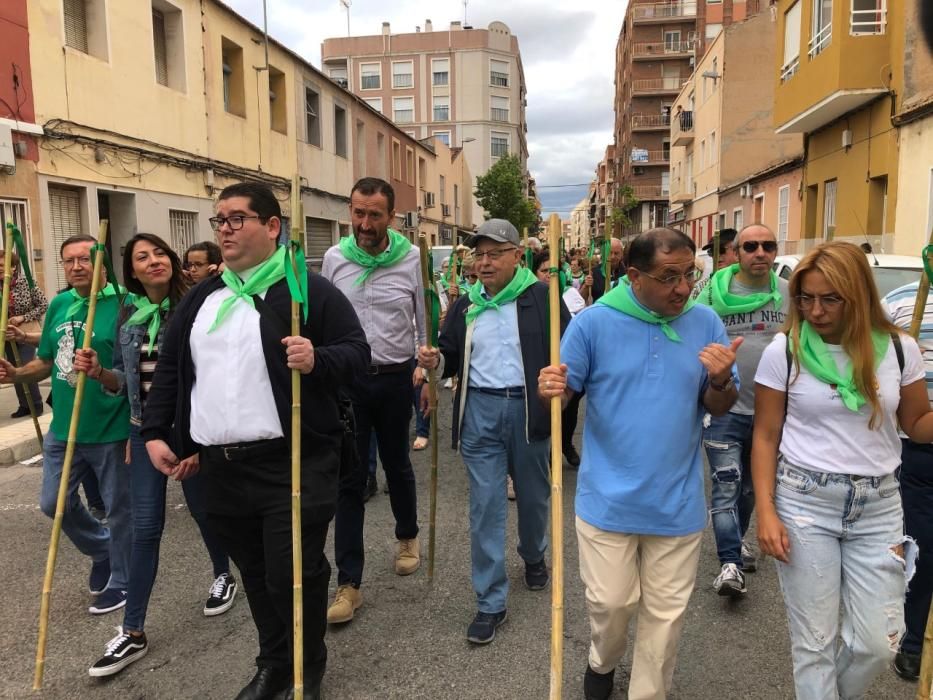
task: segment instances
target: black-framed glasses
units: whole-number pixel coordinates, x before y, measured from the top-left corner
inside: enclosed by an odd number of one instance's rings
[[[517,246],[510,246],[505,248],[494,248],[482,253],[474,251],[473,256],[475,261],[479,262],[487,257],[492,261],[498,260],[508,252],[518,250]]]
[[[687,285],[692,287],[702,276],[703,272],[693,267],[693,269],[683,273],[666,276],[662,278],[640,270],[639,273],[654,280],[663,286],[671,289],[677,286],[683,278]]]
[[[800,294],[795,297],[798,306],[803,310],[811,310],[817,301],[823,309],[827,311],[833,311],[846,301],[841,297],[835,294],[827,295],[816,295]]]
[[[774,241],[746,241],[742,243],[742,250],[747,253],[753,253],[757,251],[759,246],[767,253],[773,253],[777,251],[777,243]]]
[[[194,261],[196,262],[188,262],[184,263],[183,268],[187,270],[193,269],[197,270],[208,266],[212,263],[206,262],[200,262]]]
[[[468,274],[464,276],[469,281],[475,282],[478,278],[478,275],[474,274]]]
[[[208,220],[213,230],[218,231],[226,223],[232,231],[242,230],[245,220],[252,219],[262,219],[262,217],[255,215],[234,215],[227,217],[213,217]]]

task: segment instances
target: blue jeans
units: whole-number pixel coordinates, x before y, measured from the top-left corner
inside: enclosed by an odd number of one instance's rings
[[[710,513],[717,546],[718,557],[721,564],[732,563],[741,566],[741,544],[749,525],[754,506],[754,498],[750,459],[754,416],[731,413],[712,418],[709,427],[704,430],[704,445],[711,472],[711,502]]]
[[[898,480],[894,473],[883,477],[861,477],[817,472],[791,465],[782,459],[777,468],[775,501],[778,515],[787,530],[790,545],[789,564],[776,563],[789,621],[797,700],[824,700],[828,698],[860,698],[877,675],[885,669],[897,652],[904,629],[904,600],[906,585],[902,507]]]
[[[160,544],[165,522],[165,510],[167,477],[152,465],[137,426],[130,425],[131,460],[130,465],[130,498],[132,506],[133,533],[126,607],[123,626],[125,630],[143,631],[148,604],[158,569]],[[202,476],[197,474],[181,482],[189,511],[199,528],[213,564],[214,577],[230,572],[226,552],[207,526]]]
[[[124,463],[125,441],[76,444],[71,467],[62,523],[62,529],[80,552],[90,557],[95,563],[110,559],[111,575],[109,589],[127,590],[132,530],[129,493],[129,469]],[[43,450],[43,478],[40,496],[40,508],[50,519],[55,516],[58,492],[61,480],[66,444],[50,432],[45,435]],[[89,512],[78,496],[78,487],[87,471],[94,471],[107,514],[108,526],[104,527]]]
[[[509,473],[513,479],[518,514],[519,554],[528,565],[542,562],[546,551],[550,488],[549,469],[550,439],[527,442],[525,430],[526,421],[524,400],[520,398],[506,398],[483,394],[469,388],[459,447],[469,475],[472,580],[480,612],[495,613],[506,609],[508,586],[505,562],[505,547],[507,510],[506,477]],[[539,400],[534,396],[527,400]]]

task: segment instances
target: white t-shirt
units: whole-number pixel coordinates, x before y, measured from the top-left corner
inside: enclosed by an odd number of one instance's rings
[[[880,391],[882,421],[877,430],[870,430],[871,407],[867,402],[856,412],[848,410],[833,387],[815,378],[801,365],[799,378],[794,365],[791,370],[787,414],[779,450],[791,463],[822,472],[869,476],[883,476],[893,472],[900,465],[901,445],[898,435],[896,413],[900,400],[900,388],[925,378],[925,371],[919,347],[911,337],[901,335],[904,358],[904,370],[901,376],[894,346],[889,342],[888,350],[876,373]],[[755,378],[755,383],[783,392],[787,390],[786,336],[779,332],[763,353]],[[841,346],[826,345],[839,367],[848,362]]]
[[[562,298],[571,315],[574,316],[586,307],[586,302],[577,290],[573,286],[568,286],[564,292]]]

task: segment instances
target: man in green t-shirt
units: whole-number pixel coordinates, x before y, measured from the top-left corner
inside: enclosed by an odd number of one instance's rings
[[[88,382],[85,388],[62,525],[63,530],[78,549],[93,559],[88,590],[97,597],[89,612],[99,615],[125,606],[132,530],[130,515],[128,471],[124,464],[124,452],[129,430],[129,408],[126,397],[116,397],[105,394],[100,383]],[[39,506],[48,517],[54,517],[78,375],[73,366],[75,350],[83,344],[92,280],[91,250],[96,240],[84,235],[67,238],[60,251],[66,279],[71,288],[57,295],[49,304],[36,358],[19,369],[0,358],[0,383],[32,383],[51,376],[53,418],[43,446],[43,480]],[[95,324],[91,347],[97,351],[102,367],[111,367],[114,348],[114,334],[120,301],[113,284],[108,284],[98,293]],[[87,511],[77,494],[79,484],[90,469],[96,474],[106,509],[108,527],[104,527]]]

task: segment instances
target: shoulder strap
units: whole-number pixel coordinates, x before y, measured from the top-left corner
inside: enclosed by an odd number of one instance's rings
[[[905,365],[905,361],[903,347],[901,341],[900,334],[896,332],[891,333],[892,342],[896,353],[898,364],[901,375],[903,375]]]
[[[282,339],[292,334],[289,321],[280,314],[267,302],[257,294],[252,295],[255,306],[261,317],[266,318],[277,331]]]
[[[793,359],[789,343],[789,337],[786,336],[785,341],[785,352],[787,368],[786,375],[785,397],[784,402],[784,420],[786,421],[788,410],[790,377],[793,363]]]

